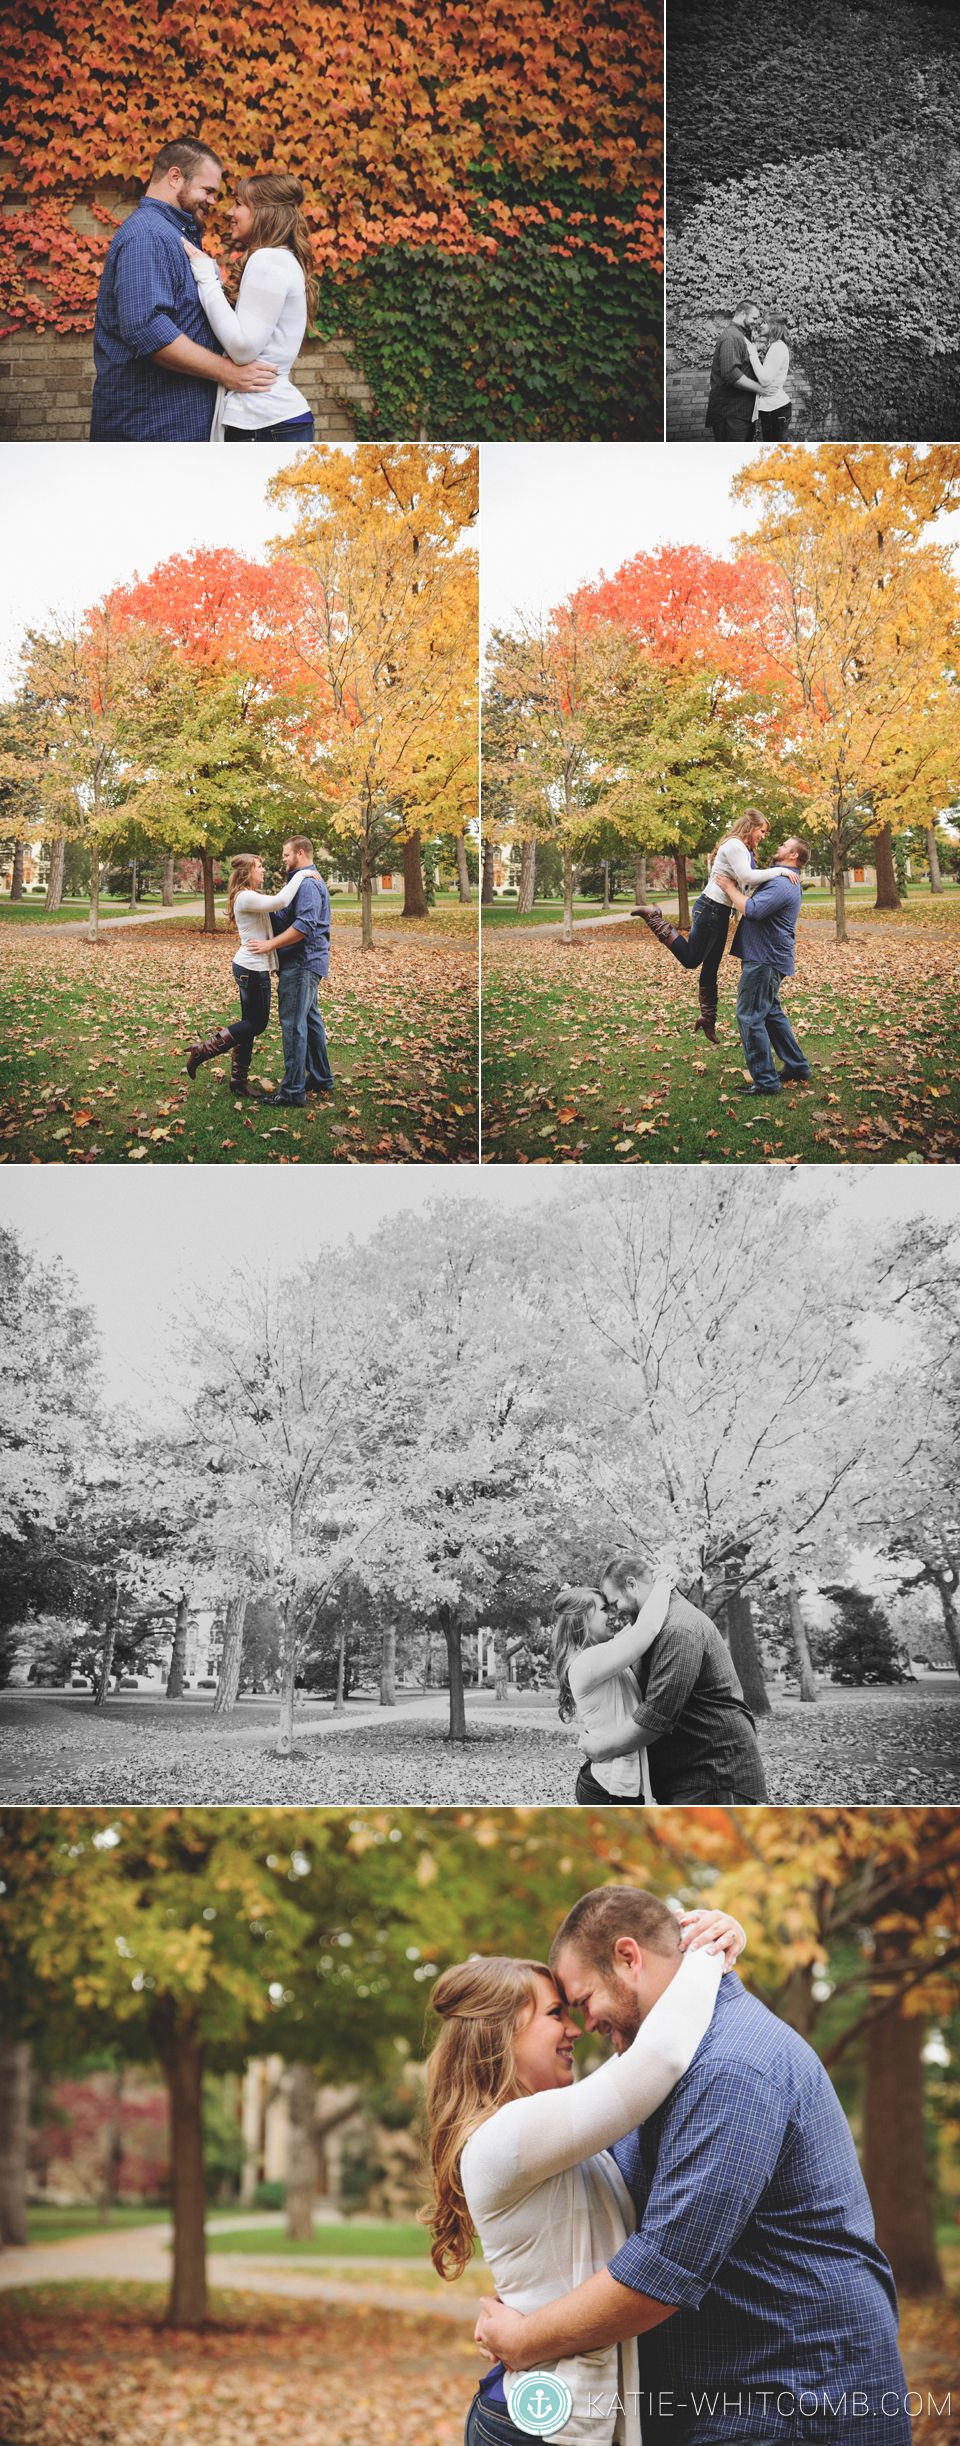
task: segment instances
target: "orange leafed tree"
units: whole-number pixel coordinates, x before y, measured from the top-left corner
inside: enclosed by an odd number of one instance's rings
[[[610,577],[604,576],[577,591],[576,601],[585,617],[626,627],[645,653],[664,666],[682,669],[694,663],[735,676],[742,685],[764,685],[772,671],[762,629],[784,586],[779,572],[771,562],[750,553],[733,562],[691,545],[670,545],[635,554]]]
[[[199,134],[223,162],[226,180],[275,168],[301,177],[318,259],[336,272],[402,240],[456,254],[496,252],[499,235],[564,220],[559,252],[602,244],[602,230],[590,227],[590,198],[597,198],[633,262],[661,268],[661,13],[630,0],[508,0],[495,10],[477,10],[469,0],[421,0],[415,14],[389,0],[372,12],[355,1],[254,0],[234,15],[147,0],[66,0],[52,13],[34,0],[11,0],[0,16],[6,80],[0,135],[5,167],[0,189],[10,206],[0,271],[10,321],[52,321],[59,330],[90,328],[99,268],[115,219],[101,191],[121,188],[133,199],[159,148],[172,134]],[[588,207],[578,228],[561,212],[572,180]],[[79,205],[91,207],[103,236],[76,228]]]

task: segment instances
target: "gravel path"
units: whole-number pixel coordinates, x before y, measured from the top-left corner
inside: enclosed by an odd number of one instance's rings
[[[289,1760],[273,1755],[274,1725],[162,1717],[135,1706],[102,1715],[36,1699],[33,1693],[4,1693],[2,1797],[16,1804],[73,1806],[340,1805],[570,1806],[574,1799],[578,1752],[575,1735],[558,1725],[552,1701],[525,1708],[470,1707],[466,1743],[449,1744],[445,1695],[422,1698],[392,1715],[374,1706],[350,1707],[348,1718],[311,1719]],[[760,1733],[771,1803],[778,1805],[960,1804],[960,1689],[954,1681],[911,1685],[900,1691],[825,1692],[814,1707],[778,1695]]]

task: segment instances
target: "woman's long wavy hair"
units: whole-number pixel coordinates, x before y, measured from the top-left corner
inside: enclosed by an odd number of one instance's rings
[[[503,1957],[479,1957],[444,1971],[431,1994],[431,2005],[445,2025],[427,2064],[433,2198],[420,2217],[432,2234],[431,2259],[441,2278],[455,2278],[463,2272],[472,2254],[474,2229],[460,2179],[460,2154],[472,2132],[518,2092],[513,2043],[521,2012],[537,2002],[536,1975],[554,1981],[546,1964]]]
[[[228,919],[232,921],[234,914],[234,904],[239,893],[248,887],[254,866],[261,862],[255,853],[241,853],[232,858],[228,885],[227,904]]]
[[[290,174],[277,172],[250,176],[238,183],[236,197],[251,207],[253,220],[242,258],[236,286],[251,252],[263,247],[285,248],[292,253],[303,270],[306,288],[308,322],[312,321],[316,308],[318,289],[318,275],[308,226],[302,210],[305,191],[300,181]]]
[[[576,1715],[576,1704],[569,1685],[569,1665],[571,1657],[587,1643],[591,1610],[599,1592],[585,1587],[564,1589],[560,1597],[552,1628],[553,1662],[559,1686],[559,1714],[562,1721],[569,1721]]]

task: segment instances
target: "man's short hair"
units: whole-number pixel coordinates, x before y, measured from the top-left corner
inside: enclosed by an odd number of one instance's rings
[[[222,163],[209,146],[196,140],[184,139],[170,141],[163,146],[157,156],[150,175],[150,185],[166,175],[172,169],[177,167],[187,179],[194,172],[202,161],[208,160],[222,172]]]
[[[760,312],[759,301],[751,296],[738,303],[734,310],[734,318],[750,311]]]
[[[811,856],[811,850],[809,845],[799,837],[794,836],[782,845],[786,849],[794,849],[797,853],[797,866],[801,869],[807,865]]]
[[[607,1977],[614,1970],[614,1946],[620,1937],[631,1937],[641,1950],[668,1957],[678,1953],[680,1932],[677,1917],[664,1902],[650,1892],[627,1885],[613,1885],[590,1891],[575,1904],[555,1936],[548,1959],[552,1971],[563,1947],[573,1946],[586,1964]]]
[[[295,852],[305,853],[312,862],[315,854],[312,842],[305,836],[288,836],[285,845],[290,846]]]
[[[628,1580],[641,1581],[650,1579],[652,1575],[652,1565],[646,1557],[634,1556],[614,1560],[606,1566],[601,1575],[600,1586],[609,1578],[623,1594]]]

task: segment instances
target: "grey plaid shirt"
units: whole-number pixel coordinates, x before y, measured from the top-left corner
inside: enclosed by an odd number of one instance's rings
[[[675,1591],[661,1632],[636,1670],[643,1700],[638,1717],[638,1743],[647,1748],[654,1799],[663,1804],[699,1800],[707,1803],[732,1797],[747,1802],[766,1802],[767,1794],[753,1716],[747,1705],[725,1641],[710,1619]]]

